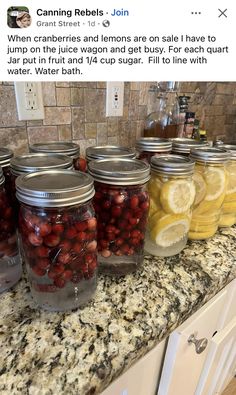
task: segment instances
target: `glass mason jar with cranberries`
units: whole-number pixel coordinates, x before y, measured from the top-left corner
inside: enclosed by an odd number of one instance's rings
[[[145,238],[145,251],[155,256],[169,257],[178,254],[186,245],[189,231],[193,205],[195,197],[195,187],[193,179],[194,163],[191,159],[171,154],[151,158],[151,178],[148,184],[148,189],[150,196],[150,206],[147,230]]]
[[[97,281],[97,222],[91,200],[94,194],[93,179],[85,173],[66,170],[50,170],[19,176],[16,181],[16,196],[20,202],[19,227],[31,290],[34,299],[40,307],[53,311],[62,311],[74,309],[84,304],[90,300],[95,292]]]
[[[150,166],[143,162],[135,159],[102,159],[89,162],[88,166],[89,170],[95,181],[95,196],[93,201],[98,222],[98,252],[99,268],[101,272],[110,275],[124,275],[137,269],[143,261],[143,254],[144,238],[149,206],[149,196],[146,190],[146,184],[150,177]]]
[[[43,143],[38,143],[32,144],[29,148],[30,152],[41,153],[52,153],[61,154],[69,156],[73,159],[73,163],[74,169],[80,171],[85,172],[87,169],[87,164],[85,159],[84,158],[80,158],[80,148],[78,144],[72,142],[58,141],[51,141],[49,142]]]
[[[4,186],[4,177],[2,169],[0,167],[0,293],[10,288],[17,283],[21,276],[22,270],[20,257],[18,247],[17,240],[16,227],[14,215],[14,211],[11,205]]]
[[[145,161],[145,162],[150,164],[152,156],[158,156],[162,154],[168,154],[171,152],[172,148],[172,143],[170,140],[163,138],[145,137],[143,137],[136,141],[136,148],[138,152],[138,159]]]
[[[128,159],[135,159],[136,157],[136,153],[135,149],[127,147],[119,146],[108,145],[106,146],[92,146],[87,148],[86,151],[86,156],[87,162],[92,161],[90,160],[105,159],[111,159],[115,158]]]
[[[4,186],[6,191],[9,198],[12,199],[11,179],[10,161],[14,154],[13,155],[13,151],[7,148],[4,148],[0,147],[0,167],[2,167],[3,172],[5,180],[5,182]]]
[[[207,141],[199,141],[189,138],[173,138],[171,139],[172,143],[172,153],[176,155],[187,156],[191,155],[190,154],[191,149],[204,147],[209,145]]]

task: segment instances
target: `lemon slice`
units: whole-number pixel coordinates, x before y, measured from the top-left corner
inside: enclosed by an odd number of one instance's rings
[[[224,202],[222,208],[222,212],[225,213],[236,213],[236,201],[231,201],[233,202]]]
[[[224,169],[219,168],[215,167],[211,167],[206,170],[205,171],[203,175],[206,183],[207,185],[207,192],[205,198],[205,200],[210,201],[216,200],[217,198],[225,192],[226,181],[226,177]]]
[[[180,241],[187,234],[189,230],[189,226],[190,222],[188,217],[183,215],[166,215],[159,219],[159,220],[155,226],[151,229],[150,235],[151,239],[158,245],[162,247],[168,247]]]
[[[148,222],[148,226],[150,230],[157,224],[158,220],[164,216],[168,215],[162,210],[160,210],[156,212],[150,217],[149,216]]]
[[[214,221],[214,223],[204,224],[206,223],[196,222],[192,221],[190,225],[190,232],[200,232],[198,233],[205,232],[215,232],[216,225]]]
[[[148,189],[150,196],[154,199],[159,199],[160,193],[160,192],[162,185],[161,181],[156,177],[155,177],[151,179],[148,184]]]
[[[193,181],[188,181],[185,179],[181,180],[172,180],[165,183],[162,187],[160,197],[160,201],[163,208],[165,212],[172,214],[179,214],[187,212],[193,204],[195,197],[195,187]]]
[[[222,214],[220,218],[218,226],[221,227],[228,227],[233,226],[236,222],[236,214]]]
[[[213,236],[216,232],[218,227],[216,226],[214,227],[211,228],[213,229],[203,232],[194,232],[190,231],[188,235],[188,238],[192,240],[200,240],[209,238]]]
[[[207,187],[203,177],[200,173],[201,172],[195,172],[194,176],[193,174],[193,179],[195,186],[196,190],[196,194],[194,202],[194,206],[198,205],[204,198],[206,194],[207,190]]]
[[[236,192],[234,193],[227,194],[226,193],[224,202],[229,202],[236,201]]]
[[[213,201],[209,201],[203,200],[193,211],[193,217],[195,218],[196,215],[202,215],[200,214],[208,215],[217,214],[217,212],[221,207],[224,200],[225,195],[223,194]]]
[[[226,195],[231,194],[236,192],[236,164],[231,164],[227,167],[228,173],[228,187],[227,185]]]

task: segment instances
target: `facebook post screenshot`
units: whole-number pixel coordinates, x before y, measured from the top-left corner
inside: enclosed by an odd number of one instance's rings
[[[236,75],[236,46],[235,42],[236,4],[233,0],[163,1],[63,1],[3,0],[0,5],[1,44],[0,49],[0,362],[0,395],[236,395]]]

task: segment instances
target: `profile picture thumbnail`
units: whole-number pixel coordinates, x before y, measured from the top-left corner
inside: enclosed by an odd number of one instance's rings
[[[7,23],[10,28],[26,28],[30,26],[32,21],[28,8],[23,6],[13,6],[8,8],[7,13]]]

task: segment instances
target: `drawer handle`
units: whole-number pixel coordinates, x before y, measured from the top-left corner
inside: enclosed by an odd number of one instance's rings
[[[208,343],[208,340],[205,338],[204,338],[197,340],[194,334],[193,334],[188,338],[188,342],[189,344],[193,343],[195,346],[196,353],[199,354],[203,352],[206,348]]]

